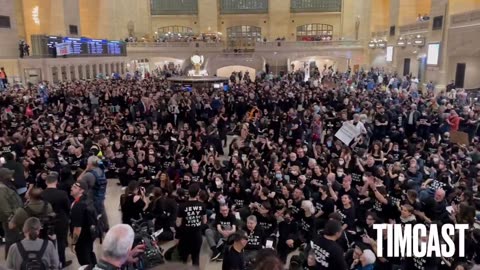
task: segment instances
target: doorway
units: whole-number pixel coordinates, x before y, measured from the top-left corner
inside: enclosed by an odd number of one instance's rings
[[[455,86],[459,88],[463,88],[464,86],[465,74],[466,68],[466,64],[464,63],[457,63],[456,69],[455,82]]]
[[[404,64],[403,75],[406,76],[410,74],[410,63],[411,59],[409,58],[405,58],[404,60]]]

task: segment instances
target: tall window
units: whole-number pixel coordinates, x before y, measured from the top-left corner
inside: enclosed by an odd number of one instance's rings
[[[10,17],[8,16],[0,16],[0,28],[11,28]]]
[[[198,14],[198,0],[151,0],[151,15],[167,15],[188,14]]]
[[[332,40],[333,36],[333,27],[332,25],[324,24],[305,24],[307,25],[298,26],[296,36],[297,34],[297,40],[302,41],[313,41]]]
[[[220,10],[222,14],[232,14],[253,13],[268,13],[268,0],[220,0]],[[283,1],[285,0],[280,0]]]
[[[247,26],[244,25],[240,26],[235,26],[227,28],[227,34],[228,46],[231,47],[241,48],[250,47],[255,47],[255,42],[259,42],[262,40],[261,29],[260,27],[252,26]]]
[[[342,0],[291,0],[291,12],[341,12],[341,10]]]

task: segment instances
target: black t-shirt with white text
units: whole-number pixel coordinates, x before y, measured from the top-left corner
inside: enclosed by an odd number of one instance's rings
[[[198,201],[187,201],[181,205],[178,212],[178,217],[182,219],[182,223],[181,228],[182,232],[186,234],[191,233],[201,233],[201,229],[203,224],[203,217],[206,216],[206,208],[204,204]]]
[[[316,270],[347,270],[347,265],[344,256],[342,248],[334,241],[327,239],[322,235],[315,237],[311,243],[311,247],[315,257],[316,263]]]
[[[215,227],[217,227],[217,225],[220,225],[223,231],[224,230],[231,230],[236,223],[236,219],[234,215],[229,213],[225,218],[222,214],[220,214],[216,215],[215,222]]]

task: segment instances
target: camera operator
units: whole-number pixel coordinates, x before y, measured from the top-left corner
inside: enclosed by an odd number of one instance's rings
[[[155,219],[154,223],[154,227],[155,231],[163,229],[163,231],[158,237],[158,241],[170,241],[174,239],[175,230],[175,226],[177,210],[177,204],[175,200],[162,193],[161,189],[156,186],[153,190],[153,198],[150,198],[150,204],[147,211],[151,217]]]
[[[146,205],[145,198],[145,188],[139,186],[137,181],[133,180],[128,185],[127,189],[125,190],[125,194],[121,194],[120,203],[122,215],[122,223],[131,225],[132,219],[136,220],[140,219],[141,216]]]
[[[144,252],[144,245],[138,245],[132,249],[132,247],[134,240],[134,231],[129,225],[123,224],[119,224],[112,227],[106,234],[102,244],[102,256],[93,269],[96,270],[108,270],[119,269],[126,264],[131,263],[136,263],[140,254]]]

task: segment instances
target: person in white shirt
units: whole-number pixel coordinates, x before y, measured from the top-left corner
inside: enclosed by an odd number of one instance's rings
[[[361,134],[367,134],[367,131],[363,123],[360,119],[360,115],[358,114],[354,114],[353,118],[354,119],[349,122],[354,125]]]

